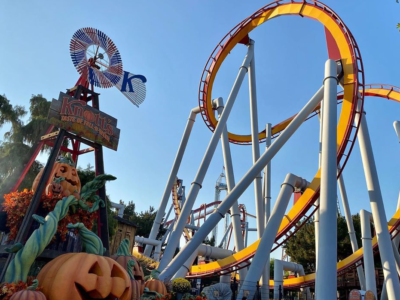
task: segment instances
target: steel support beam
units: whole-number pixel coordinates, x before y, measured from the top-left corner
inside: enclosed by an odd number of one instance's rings
[[[271,206],[271,162],[269,162],[264,169],[263,187],[264,211],[264,224],[267,224],[270,216]],[[262,300],[269,299],[269,291],[270,269],[270,253],[265,253],[268,257],[267,261],[265,265],[262,277],[261,296]],[[272,124],[267,122],[266,127],[266,146],[265,151],[267,151],[271,144],[272,130]]]
[[[249,74],[249,89],[250,109],[251,131],[252,143],[253,165],[260,157],[258,120],[257,97],[256,82],[255,67],[255,55],[250,63]],[[254,187],[256,207],[257,223],[257,233],[259,240],[262,236],[264,231],[265,225],[265,206],[264,199],[262,193],[262,177],[260,172],[256,177],[254,181]],[[261,296],[262,300],[268,300],[269,296],[269,269],[267,270],[264,266],[264,271],[261,277]],[[251,39],[250,42],[255,43]]]
[[[365,278],[366,290],[371,290],[374,294],[377,298],[377,293],[375,275],[374,258],[372,244],[372,239],[370,223],[371,223],[371,213],[361,209],[360,214],[361,230],[362,236],[363,254],[363,258],[365,270]]]
[[[242,298],[253,299],[256,291],[256,286],[264,270],[264,267],[269,259],[269,256],[264,255],[266,252],[270,252],[273,246],[274,241],[283,217],[293,192],[294,192],[295,188],[305,188],[308,183],[306,180],[292,174],[288,174],[286,177],[284,182],[281,187],[281,190],[276,201],[270,218],[258,246],[259,249],[263,249],[262,251],[258,250],[253,258],[246,278],[237,295],[237,300],[242,300]]]
[[[178,171],[189,139],[197,114],[201,112],[199,107],[194,107],[190,112],[189,116],[182,138],[170,173],[163,195],[161,202],[156,214],[149,237],[151,239],[155,239],[158,233],[169,199],[174,182],[177,176]],[[151,245],[146,245],[146,247],[143,254],[149,257],[151,253],[153,246]]]
[[[318,207],[315,212],[313,218],[314,218],[315,242],[315,257],[316,259],[315,264],[315,268],[316,272],[318,269],[318,265],[319,241],[320,233],[319,229],[320,213],[320,198],[319,198],[315,201],[315,205]],[[322,117],[323,106],[324,100],[322,100],[320,106],[320,110],[318,114],[319,121],[320,125],[319,138],[319,146],[318,165],[320,169],[321,167],[322,147],[323,125],[323,115]]]
[[[255,59],[254,54],[249,67],[249,88],[250,110],[251,133],[252,141],[252,149],[253,165],[258,160],[260,156],[259,141],[258,134],[259,136],[258,123],[257,94],[256,89],[255,63]],[[261,173],[256,176],[254,183],[255,203],[256,208],[257,224],[257,234],[258,238],[261,238],[265,227],[264,221],[265,219],[264,207],[262,195],[262,178]],[[254,41],[250,39],[250,43],[254,45]]]
[[[175,257],[162,272],[160,275],[161,280],[171,277],[197,248],[209,233],[218,223],[224,216],[225,214],[235,202],[250,185],[256,177],[271,160],[287,141],[306,119],[323,98],[324,87],[322,86],[297,115],[269,148],[251,168],[221,203],[213,214],[211,214],[200,229]],[[222,117],[224,116],[227,107],[225,107]],[[220,121],[218,125],[222,122]]]
[[[228,118],[239,91],[244,78],[248,70],[248,68],[253,56],[253,45],[249,44],[248,50],[231,91],[220,119],[215,129],[197,173],[190,190],[174,230],[171,235],[169,242],[165,250],[158,269],[161,271],[171,262],[176,249],[179,245],[179,241],[184,227],[190,215],[192,208],[200,189],[210,163],[219,141],[221,135],[225,127]],[[185,258],[181,265],[187,260]],[[216,223],[210,230],[216,226],[217,224]]]
[[[374,221],[375,229],[379,247],[381,260],[386,284],[387,295],[389,300],[396,300],[396,295],[400,295],[400,285],[396,270],[396,266],[392,247],[391,243],[391,239],[387,225],[387,220],[377,172],[370,138],[365,114],[361,118],[361,106],[359,103],[358,112],[355,117],[356,124],[360,123],[358,134],[358,138],[366,182],[371,206],[371,210]]]
[[[339,191],[342,199],[342,202],[344,210],[346,221],[347,226],[353,253],[357,251],[359,249],[356,236],[349,204],[346,190],[343,177],[343,171],[338,180]],[[364,271],[362,265],[361,265],[357,267],[357,272],[360,284],[361,290],[366,290],[365,280],[365,276]],[[340,165],[339,168],[340,170]]]
[[[323,131],[321,165],[320,198],[320,212],[318,254],[316,276],[316,298],[327,300],[337,300],[337,272],[336,268],[337,260],[337,217],[336,213],[337,181],[337,156],[336,152],[337,146],[337,76],[337,65],[335,61],[328,59],[325,65],[325,72],[324,87],[325,85],[322,123]]]
[[[226,175],[227,191],[228,195],[235,186],[235,180],[234,176],[232,159],[231,154],[228,136],[227,126],[226,125],[221,136],[221,142],[225,169]],[[241,251],[244,247],[244,241],[243,236],[241,230],[241,226],[240,213],[237,200],[231,207],[231,217],[232,227],[234,238],[234,242],[236,251]],[[217,109],[220,118],[223,111],[223,102],[221,98],[217,98]],[[243,268],[239,270],[240,281],[243,281],[246,276],[247,272],[247,268]]]
[[[283,294],[284,289],[283,286],[283,271],[290,271],[296,273],[300,276],[305,276],[305,274],[303,266],[299,264],[293,262],[289,262],[275,259],[274,262],[274,299],[279,299],[279,291]],[[306,299],[312,299],[310,293],[309,288],[304,289],[306,290],[302,289],[303,294]],[[281,288],[278,287],[281,286]]]

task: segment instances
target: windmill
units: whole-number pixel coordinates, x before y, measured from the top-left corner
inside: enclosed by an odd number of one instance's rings
[[[75,67],[81,76],[76,85],[81,85],[87,88],[91,85],[102,88],[109,88],[114,86],[137,107],[143,102],[146,96],[146,88],[145,84],[147,80],[145,76],[141,75],[136,75],[123,70],[122,60],[119,52],[113,41],[105,34],[100,30],[88,27],[77,30],[72,37],[70,44],[70,52],[73,63]]]

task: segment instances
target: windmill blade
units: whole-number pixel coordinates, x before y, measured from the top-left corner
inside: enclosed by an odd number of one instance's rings
[[[147,81],[146,77],[142,75],[137,75],[124,71],[123,75],[115,86],[120,90],[123,95],[129,99],[132,103],[138,107],[144,102],[146,95],[146,86],[145,84]]]

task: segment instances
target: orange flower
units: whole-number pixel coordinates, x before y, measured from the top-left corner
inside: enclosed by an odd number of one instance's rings
[[[27,210],[33,197],[33,192],[26,189],[21,192],[15,192],[4,195],[5,200],[3,204],[3,209],[7,214],[7,225],[10,229],[9,240],[13,240],[17,236],[18,230],[21,225]],[[77,208],[75,212],[69,211],[65,218],[59,222],[57,232],[62,240],[65,241],[68,230],[66,227],[69,223],[74,223],[81,222],[90,230],[92,229],[93,223],[97,216],[97,212],[91,213],[87,211]],[[54,195],[51,194],[47,195],[43,195],[41,199],[41,207],[46,214],[54,209],[57,202],[62,199],[62,195]]]
[[[32,281],[36,278],[28,277],[28,282],[26,283],[19,281],[17,284],[13,283],[4,283],[0,285],[0,299],[5,300],[9,300],[12,296],[14,294],[19,291],[24,290],[28,287],[32,285]],[[43,289],[40,287],[35,290],[39,291]]]

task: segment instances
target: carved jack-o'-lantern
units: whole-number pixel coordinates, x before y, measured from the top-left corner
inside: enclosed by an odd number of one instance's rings
[[[73,161],[70,156],[59,158],[59,160],[54,164],[50,177],[46,185],[45,193],[48,194],[50,193],[55,194],[61,194],[64,196],[68,196],[73,195],[79,199],[79,195],[81,188],[81,183],[76,170],[75,165]],[[34,191],[36,190],[43,173],[44,167],[36,177],[33,184],[32,189]]]
[[[42,292],[46,295],[47,300],[77,300],[106,299],[113,300],[117,298],[120,300],[131,300],[131,284],[129,275],[122,266],[112,259],[98,255],[83,253],[70,253],[59,256],[48,263],[38,274],[38,278],[43,288]]]

